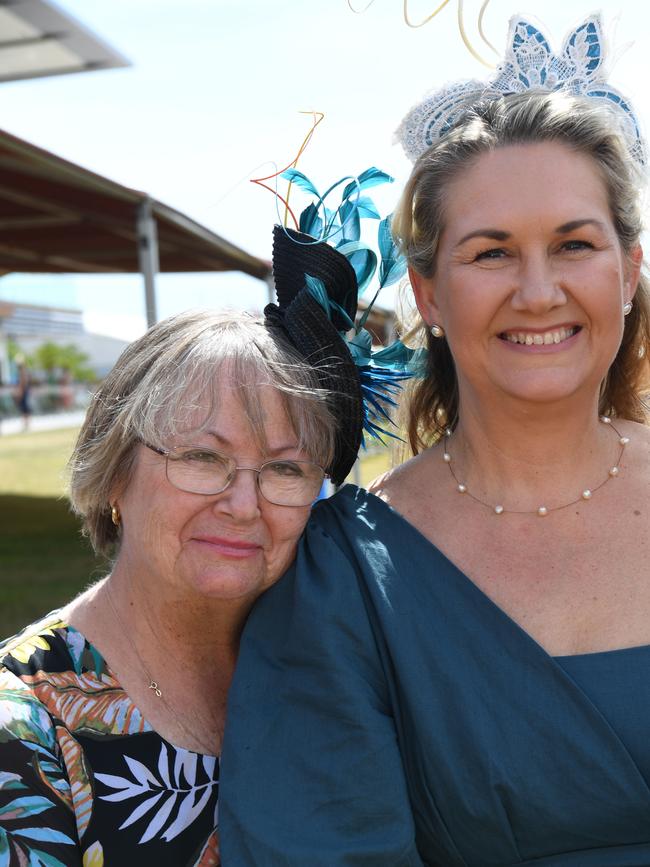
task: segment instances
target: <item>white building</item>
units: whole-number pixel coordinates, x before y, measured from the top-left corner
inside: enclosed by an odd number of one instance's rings
[[[111,337],[89,333],[84,329],[82,311],[10,302],[0,301],[0,377],[2,382],[7,383],[13,378],[10,369],[8,353],[8,343],[10,339],[26,355],[31,354],[37,347],[46,342],[51,342],[61,345],[73,344],[88,356],[88,364],[99,379],[103,378],[113,366],[118,357],[129,342]]]

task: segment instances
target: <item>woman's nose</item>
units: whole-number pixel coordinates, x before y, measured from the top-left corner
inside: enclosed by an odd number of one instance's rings
[[[214,504],[215,510],[224,511],[238,521],[244,522],[256,519],[260,514],[260,493],[258,485],[258,471],[244,468],[237,468],[227,488],[216,497]]]
[[[539,315],[567,303],[567,294],[563,286],[561,277],[546,256],[540,256],[523,263],[518,276],[518,282],[512,298],[512,307],[519,311],[527,311]]]

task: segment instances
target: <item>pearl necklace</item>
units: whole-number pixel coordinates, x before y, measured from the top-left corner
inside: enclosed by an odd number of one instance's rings
[[[610,426],[615,432],[618,438],[620,449],[616,464],[610,467],[607,477],[594,488],[583,490],[580,496],[562,505],[550,508],[541,504],[537,509],[527,510],[517,510],[507,509],[501,504],[491,504],[481,499],[468,490],[467,484],[461,482],[456,474],[452,465],[452,458],[448,448],[453,432],[448,428],[445,433],[447,440],[443,450],[443,459],[449,468],[452,477],[456,485],[457,492],[466,495],[480,504],[490,508],[497,516],[505,513],[522,514],[536,514],[540,517],[545,517],[551,512],[563,509],[580,502],[590,500],[593,494],[613,478],[617,477],[620,472],[620,464],[626,446],[631,440],[627,437],[621,435],[608,416],[600,416],[599,421],[605,425]]]

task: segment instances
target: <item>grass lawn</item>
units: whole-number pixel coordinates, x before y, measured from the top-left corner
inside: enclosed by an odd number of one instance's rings
[[[7,636],[37,617],[71,598],[93,578],[102,574],[103,564],[93,554],[86,541],[80,537],[78,520],[70,513],[65,495],[64,470],[78,431],[73,429],[4,436],[0,438],[0,620],[0,637]]]
[[[105,573],[107,567],[104,560],[95,557],[88,543],[80,537],[78,520],[71,514],[65,494],[65,468],[77,435],[77,429],[60,430],[19,434],[0,437],[0,582],[0,639],[71,598],[91,581]],[[388,451],[361,453],[361,484],[365,485],[389,467]]]
[[[30,496],[57,497],[65,494],[65,468],[78,433],[76,428],[9,435],[0,438],[0,494],[14,493]]]
[[[390,449],[381,448],[376,451],[372,447],[367,453],[361,452],[360,467],[360,484],[365,487],[378,476],[387,471],[391,465]],[[347,481],[354,482],[353,476],[349,476]]]

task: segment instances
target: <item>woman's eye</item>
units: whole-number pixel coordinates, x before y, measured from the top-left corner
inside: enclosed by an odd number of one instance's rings
[[[562,244],[562,249],[570,252],[594,249],[594,245],[587,241],[575,239],[567,241]]]
[[[188,449],[181,453],[180,458],[185,461],[191,463],[219,466],[229,463],[227,458],[215,452],[209,450],[193,449]]]
[[[505,251],[501,248],[492,248],[479,252],[475,257],[475,261],[495,260],[500,258],[505,255]]]
[[[285,478],[294,477],[301,477],[303,474],[303,470],[299,464],[291,462],[275,462],[267,465],[268,470],[273,472],[274,475]]]

